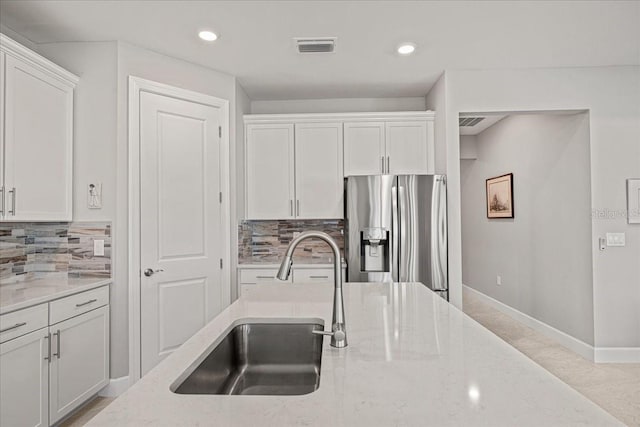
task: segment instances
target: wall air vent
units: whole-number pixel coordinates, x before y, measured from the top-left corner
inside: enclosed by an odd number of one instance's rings
[[[484,117],[460,117],[459,120],[459,126],[462,127],[472,127],[484,120]]]
[[[299,53],[333,53],[335,48],[335,44],[336,38],[296,38],[295,40]]]

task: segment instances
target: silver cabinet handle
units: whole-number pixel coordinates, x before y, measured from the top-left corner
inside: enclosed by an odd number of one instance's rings
[[[44,357],[44,360],[46,360],[50,362],[51,358],[51,334],[49,333],[43,338],[47,340],[47,356]]]
[[[9,192],[12,196],[12,208],[8,213],[12,215],[13,216],[15,216],[16,210],[16,189],[14,186]]]
[[[275,279],[275,276],[263,276],[257,275],[256,278],[261,279]]]
[[[148,268],[144,270],[144,274],[146,277],[150,277],[154,274],[159,272],[163,272],[165,270],[161,269],[158,269],[154,270],[150,268]]]
[[[291,199],[289,200],[290,204],[289,202],[290,208],[290,216],[292,216],[292,218],[294,214],[293,211],[293,200]]]
[[[385,172],[385,165],[384,156],[381,156],[381,173],[384,174]]]
[[[387,156],[387,164],[386,166],[387,174],[391,173],[390,172],[390,156]]]
[[[300,214],[300,203],[299,199],[297,200],[296,201],[296,216],[299,216]]]
[[[0,216],[3,216],[5,212],[5,200],[4,196],[5,188],[3,185],[1,188],[0,186],[0,195],[1,201],[0,203],[1,207],[0,212]]]
[[[310,275],[309,278],[314,279],[328,279],[329,277],[330,276],[322,275],[324,276],[314,275]]]
[[[0,333],[2,333],[18,328],[26,325],[28,323],[24,322],[19,322],[21,323],[16,323],[15,325],[2,329],[0,329]]]
[[[93,303],[97,301],[97,299],[92,299],[83,303],[76,304],[76,307],[80,307]]]
[[[53,333],[54,334],[52,335],[57,337],[57,345],[56,352],[52,354],[54,355],[52,356],[57,356],[58,359],[60,359],[60,330],[58,329],[57,331]]]

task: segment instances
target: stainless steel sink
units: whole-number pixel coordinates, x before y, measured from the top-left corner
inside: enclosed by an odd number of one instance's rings
[[[217,345],[203,354],[171,387],[172,392],[183,394],[261,395],[301,395],[311,393],[319,387],[323,336],[311,333],[315,330],[322,331],[324,327],[322,320],[312,323],[265,323],[254,321],[234,325]]]

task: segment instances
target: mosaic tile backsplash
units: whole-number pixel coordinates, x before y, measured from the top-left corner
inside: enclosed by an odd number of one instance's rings
[[[111,224],[107,222],[74,222],[70,223],[0,223],[0,283],[4,284],[34,278],[53,275],[66,275],[70,277],[100,277],[109,278],[111,274]],[[93,239],[103,239],[105,244],[105,256],[93,256]]]
[[[274,220],[272,221],[244,221],[239,224],[238,237],[238,243],[239,251],[238,256],[239,264],[268,263],[280,263],[286,251],[288,245],[293,238],[293,233],[313,230],[318,231],[324,231],[334,238],[344,258],[344,220]],[[294,260],[298,263],[331,263],[333,259],[332,251],[326,243],[317,239],[310,239],[300,244],[294,253]]]

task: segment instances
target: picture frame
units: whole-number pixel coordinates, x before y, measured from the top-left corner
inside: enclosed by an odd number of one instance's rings
[[[627,179],[627,216],[629,224],[640,224],[640,178],[636,179]]]
[[[486,179],[486,199],[487,219],[514,218],[513,173],[506,174]]]

